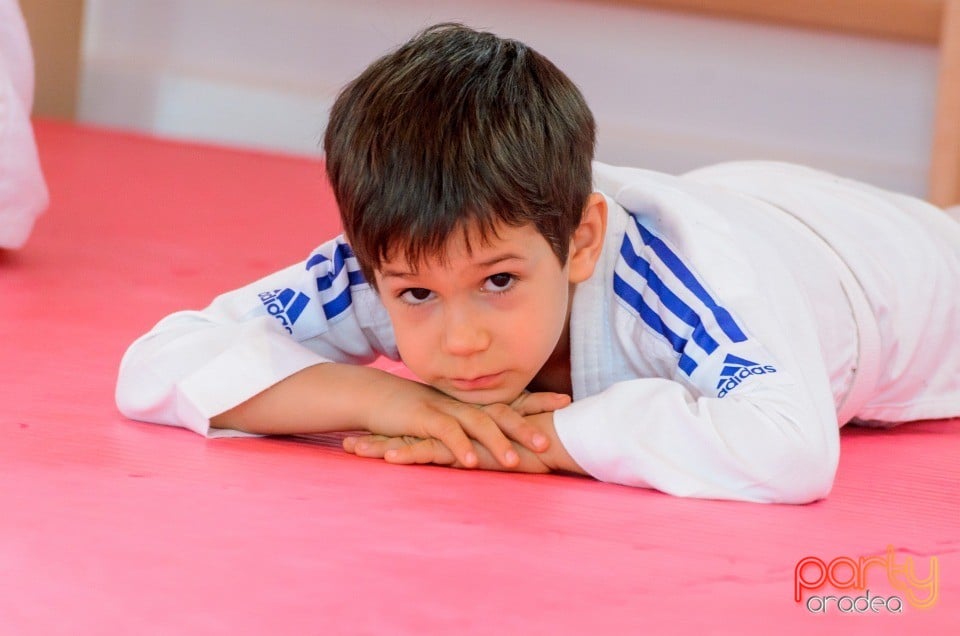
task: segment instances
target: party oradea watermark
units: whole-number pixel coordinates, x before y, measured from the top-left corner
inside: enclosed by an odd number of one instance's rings
[[[817,556],[805,556],[797,562],[794,572],[794,600],[810,613],[819,614],[833,613],[871,615],[882,614],[901,614],[910,609],[928,610],[937,604],[939,591],[939,565],[937,557],[917,557],[907,554],[899,555],[891,544],[883,555],[851,556],[836,556],[829,561]]]

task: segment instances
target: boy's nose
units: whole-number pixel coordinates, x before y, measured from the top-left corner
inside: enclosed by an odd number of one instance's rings
[[[488,348],[490,343],[490,334],[470,312],[459,312],[446,315],[443,336],[443,346],[447,353],[460,356],[469,355],[480,352]]]

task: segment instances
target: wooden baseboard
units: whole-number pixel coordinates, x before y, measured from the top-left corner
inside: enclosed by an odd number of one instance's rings
[[[944,206],[960,203],[960,0],[799,0],[787,2],[768,0],[609,0],[625,4],[699,13],[718,17],[756,21],[879,37],[927,42],[938,47],[940,60],[928,196],[931,202]]]
[[[76,116],[79,83],[84,7],[84,0],[19,0],[28,28],[34,53],[36,78],[33,114],[39,116],[62,119],[73,120]]]

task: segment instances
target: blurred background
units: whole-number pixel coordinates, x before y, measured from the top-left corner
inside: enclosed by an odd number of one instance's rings
[[[550,58],[580,86],[599,121],[599,160],[676,172],[717,161],[754,158],[782,159],[808,164],[925,197],[934,123],[938,56],[934,45],[728,20],[596,0],[401,0],[21,0],[37,58],[36,115],[164,136],[316,157],[328,110],[340,87],[377,57],[434,22],[455,21],[523,40]]]

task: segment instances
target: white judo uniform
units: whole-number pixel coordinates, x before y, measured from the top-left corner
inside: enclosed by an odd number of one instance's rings
[[[570,323],[573,403],[553,414],[557,432],[568,453],[589,473],[600,480],[657,489],[674,495],[774,502],[807,502],[828,494],[839,458],[839,427],[851,420],[886,423],[960,415],[960,225],[939,210],[920,201],[802,167],[770,162],[740,162],[709,167],[680,177],[595,163],[595,187],[608,198],[609,214],[604,252],[593,276],[575,288]],[[342,236],[319,246],[305,261],[217,298],[205,310],[173,313],[130,346],[121,364],[116,403],[131,418],[185,427],[208,436],[242,435],[210,428],[209,419],[309,365],[330,361],[364,364],[381,355],[398,358],[390,320]]]

